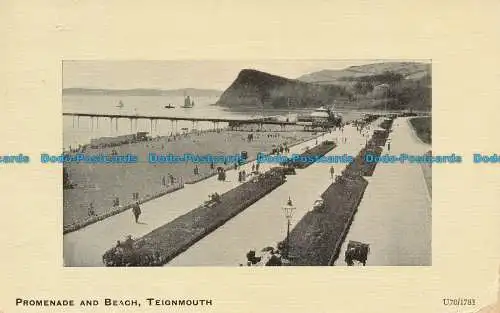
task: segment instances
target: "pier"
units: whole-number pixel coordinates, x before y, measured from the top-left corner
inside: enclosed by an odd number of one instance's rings
[[[96,118],[98,123],[98,118],[121,119],[128,119],[131,121],[141,119],[148,119],[152,122],[159,120],[168,120],[172,122],[183,121],[190,121],[194,123],[199,122],[227,123],[234,124],[265,124],[286,126],[287,125],[297,125],[297,122],[281,121],[273,120],[277,116],[273,116],[254,118],[244,118],[240,119],[230,118],[196,117],[180,117],[168,116],[146,115],[130,115],[107,113],[100,114],[92,113],[71,113],[63,113],[63,116],[70,116],[77,117],[77,125],[79,125],[79,117],[86,117],[91,119],[93,126],[93,119]]]

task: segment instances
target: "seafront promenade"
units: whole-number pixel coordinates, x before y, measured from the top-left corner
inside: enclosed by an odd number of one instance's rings
[[[346,265],[344,258],[345,251],[349,240],[364,242],[370,244],[370,253],[368,257],[367,266],[430,266],[432,262],[431,255],[431,234],[432,230],[431,215],[431,202],[420,164],[399,163],[393,164],[379,163],[372,177],[367,177],[369,183],[354,219],[335,265],[341,266]],[[390,152],[387,143],[382,153],[397,154],[404,153],[416,155],[422,155],[431,149],[430,145],[422,143],[414,133],[407,118],[399,118],[394,121],[393,130],[390,135]]]
[[[367,178],[369,183],[335,264],[339,266],[345,265],[344,254],[348,240],[360,241],[370,244],[371,252],[368,257],[367,265],[431,265],[431,203],[420,164],[399,164],[378,163],[373,176]],[[236,266],[246,263],[246,253],[250,250],[258,251],[269,246],[274,246],[286,237],[286,219],[282,208],[289,196],[296,208],[291,221],[292,229],[308,211],[312,210],[313,203],[332,182],[329,170],[331,163],[315,163],[306,168],[297,170],[297,174],[287,176],[287,182],[240,213],[169,262],[165,266]],[[249,174],[255,161],[244,165],[240,169],[227,171],[227,182],[222,182],[213,177],[188,186],[178,191],[143,204],[140,222],[135,224],[131,210],[123,212],[74,232],[64,235],[65,266],[103,266],[102,259],[104,252],[114,246],[117,240],[124,240],[127,235],[139,238],[199,206],[214,192],[221,194],[239,185],[237,172],[244,169]],[[352,124],[345,126],[344,131],[336,130],[292,147],[289,154],[298,154],[324,140],[335,140],[339,145],[326,155],[357,155],[380,123],[379,119],[370,124],[369,131],[361,135]],[[396,118],[390,137],[390,152],[387,143],[382,153],[422,155],[430,150],[430,146],[421,142],[412,130],[407,118]],[[345,163],[333,164],[336,176],[346,167]],[[260,164],[261,173],[277,164]]]
[[[330,175],[329,169],[332,164],[337,175],[348,165],[344,163],[333,164],[321,163],[315,163],[305,169],[297,171],[297,175],[287,176],[287,182],[211,233],[168,263],[165,266],[237,266],[241,264],[247,265],[246,253],[250,250],[258,251],[268,246],[276,246],[277,242],[282,241],[286,236],[286,228],[287,222],[282,208],[290,196],[296,209],[291,222],[291,229],[312,208],[313,202],[319,198],[321,194],[333,181]],[[357,131],[355,127],[349,125],[344,128],[344,132],[336,131],[324,136],[326,140],[337,140],[343,136],[347,137],[347,142],[343,143],[339,140],[339,146],[325,155],[357,155],[365,143],[366,138]],[[377,125],[381,121],[376,121],[371,125]],[[367,137],[372,137],[370,132]]]
[[[139,225],[135,223],[132,213],[128,210],[76,231],[64,235],[64,244],[65,266],[102,266],[102,256],[105,251],[115,245],[117,240],[123,240],[128,234],[135,238],[140,237],[199,206],[208,199],[209,194],[215,192],[222,194],[238,185],[238,170],[229,170],[227,174],[226,182],[218,181],[215,176],[194,184],[187,185],[182,189],[145,203],[141,206],[142,212]],[[290,153],[301,153],[307,147],[313,147],[316,143],[316,139],[311,139],[290,148]],[[242,166],[240,170],[244,169],[247,173],[251,173],[251,168],[255,161]],[[277,164],[260,164],[260,171],[264,171]],[[326,140],[328,135],[337,137],[338,133],[326,135],[324,139],[320,137],[317,141]],[[324,175],[328,175],[326,169]]]

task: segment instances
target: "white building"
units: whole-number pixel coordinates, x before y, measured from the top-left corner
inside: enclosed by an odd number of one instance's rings
[[[320,107],[311,113],[310,116],[313,122],[328,122],[329,118],[329,113],[328,109],[324,108],[325,107]]]

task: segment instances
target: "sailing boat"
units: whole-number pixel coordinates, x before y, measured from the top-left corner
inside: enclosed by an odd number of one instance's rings
[[[123,100],[120,100],[118,105],[116,107],[121,108],[125,107],[124,106],[123,102],[121,101]]]
[[[186,98],[185,96],[184,105],[180,107],[184,108],[193,108],[194,106],[194,100],[191,100],[190,96],[188,95]]]

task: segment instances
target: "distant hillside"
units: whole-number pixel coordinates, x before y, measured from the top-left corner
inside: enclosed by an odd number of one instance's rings
[[[349,81],[355,79],[365,76],[380,75],[386,72],[391,72],[396,74],[400,74],[404,78],[412,79],[414,77],[422,77],[431,72],[431,64],[412,62],[385,62],[383,63],[377,63],[358,66],[352,66],[342,70],[324,70],[303,75],[298,78],[298,80],[306,82],[322,84],[337,83],[341,83],[345,81]]]
[[[303,82],[274,75],[251,69],[245,69],[241,71],[236,79],[226,91],[222,95],[216,105],[232,107],[254,107],[259,108],[263,106],[266,108],[284,108],[291,107],[295,108],[314,107],[331,104],[335,99],[348,97],[345,88],[332,85],[325,86]]]
[[[128,96],[181,96],[188,95],[192,97],[219,97],[222,93],[222,91],[216,90],[191,88],[170,90],[150,89],[128,89],[124,90],[108,89],[97,89],[75,88],[68,88],[63,90],[63,95],[105,95]]]
[[[343,86],[348,94],[348,102],[340,104],[345,107],[351,107],[354,105],[358,108],[367,109],[378,108],[399,109],[430,110],[432,106],[432,77],[431,64],[412,62],[386,62],[384,63],[369,64],[360,66],[353,66],[343,70],[324,70],[301,76],[298,80],[325,86],[332,85],[339,86]]]

